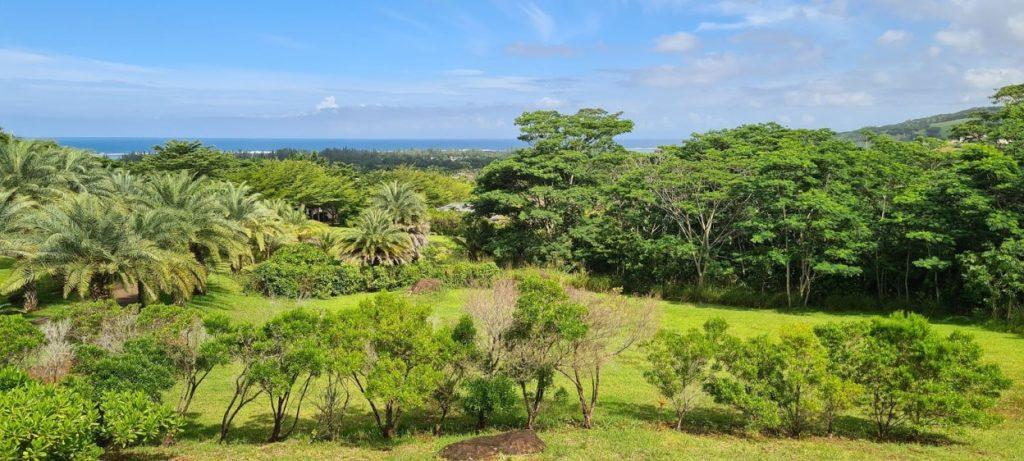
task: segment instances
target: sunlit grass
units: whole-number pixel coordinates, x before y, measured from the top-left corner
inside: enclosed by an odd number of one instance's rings
[[[971,332],[986,351],[986,358],[1000,364],[1015,383],[996,409],[1006,420],[992,428],[967,430],[943,444],[877,443],[866,437],[851,437],[787,439],[736,434],[729,430],[730,413],[709,403],[692,418],[689,432],[678,432],[668,428],[669,410],[663,408],[656,392],[642,380],[640,354],[631,351],[606,370],[594,430],[579,429],[573,397],[557,402],[542,416],[540,433],[549,449],[537,459],[912,459],[1019,459],[1024,456],[1024,413],[1024,340],[1014,334],[990,331],[978,326],[939,324],[935,327],[944,334],[956,330]],[[432,457],[448,443],[473,435],[470,421],[455,419],[445,437],[431,437],[424,417],[414,414],[403,422],[406,434],[390,444],[379,441],[367,409],[355,394],[344,440],[337,442],[311,442],[304,434],[277,444],[262,444],[269,430],[267,403],[259,398],[238,417],[231,444],[223,445],[214,442],[224,404],[230,397],[233,366],[216,370],[195,399],[189,426],[174,447],[138,449],[135,454],[182,456],[188,459],[422,459]],[[661,308],[661,327],[675,329],[698,326],[711,317],[723,317],[736,335],[774,334],[800,324],[811,325],[829,321],[868,318],[868,315],[743,309],[664,302]],[[332,311],[355,308],[365,294],[321,300],[290,301],[244,295],[229,276],[214,276],[209,295],[197,297],[193,304],[205,310],[221,312],[238,321],[260,323],[282,311],[298,307]],[[461,306],[468,290],[456,290],[412,297],[413,301],[432,305],[436,322],[453,322],[461,313]],[[499,429],[514,427],[520,419],[516,414],[499,419]],[[308,404],[304,409],[304,429],[309,429],[316,408]],[[854,433],[862,423],[850,418],[845,423]]]

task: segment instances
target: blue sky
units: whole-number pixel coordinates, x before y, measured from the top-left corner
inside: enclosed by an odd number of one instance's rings
[[[830,127],[841,130],[984,105],[995,86],[1024,81],[1024,0],[768,0],[412,1],[175,1],[171,2],[0,0],[0,126],[23,136],[353,137],[358,138],[483,138],[515,136],[514,117],[525,110],[548,109],[567,111],[594,106],[622,112],[637,123],[633,137],[683,139],[693,132],[770,120],[798,127]]]

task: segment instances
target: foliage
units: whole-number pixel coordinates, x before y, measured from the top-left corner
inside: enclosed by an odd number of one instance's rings
[[[83,390],[87,389],[93,399],[98,401],[105,391],[140,391],[155,401],[160,401],[163,393],[174,385],[173,366],[161,345],[151,338],[142,337],[124,342],[123,351],[116,353],[112,353],[92,345],[80,345],[76,351],[78,359],[73,371],[84,379]]]
[[[96,443],[94,436],[99,427],[97,410],[91,400],[68,388],[49,385],[27,385],[0,393],[0,457],[7,459],[98,459],[103,451]]]
[[[675,426],[676,430],[682,430],[684,419],[702,394],[703,387],[721,366],[720,360],[727,350],[734,348],[734,339],[726,334],[727,324],[723,319],[711,319],[704,323],[702,330],[691,329],[684,333],[661,331],[643,347],[649,365],[644,372],[644,376],[647,381],[658,389],[659,393],[671,402],[676,417]]]
[[[179,429],[181,424],[176,414],[170,409],[156,403],[144,393],[139,391],[117,392],[108,391],[101,396],[98,407],[102,417],[102,423],[99,432],[102,440],[108,441],[110,445],[121,448],[160,441],[172,437]]]
[[[278,250],[267,260],[252,267],[248,273],[248,284],[250,289],[267,296],[280,296],[299,299],[310,298],[324,298],[338,293],[337,289],[345,285],[338,279],[342,274],[337,263],[332,257],[310,244],[301,243],[288,246]]]
[[[997,366],[981,362],[981,350],[971,337],[960,333],[954,333],[945,338],[936,334],[924,318],[915,314],[896,313],[888,318],[842,325],[833,324],[817,327],[816,333],[826,347],[838,375],[859,385],[864,391],[859,403],[872,420],[878,437],[890,437],[896,429],[918,432],[935,426],[982,425],[992,420],[986,410],[994,405],[998,396],[1011,385]]]
[[[424,195],[426,206],[436,207],[468,200],[472,189],[472,183],[456,176],[437,169],[423,169],[403,165],[393,169],[375,171],[368,175],[367,182],[371,184],[384,184],[393,182],[409,184],[418,192]]]
[[[126,157],[124,160],[131,171],[142,174],[146,174],[158,172],[169,172],[186,171],[194,175],[215,178],[225,178],[233,170],[239,167],[241,163],[235,156],[205,145],[198,141],[170,140],[162,145],[154,146],[152,154]]]
[[[43,334],[31,322],[19,315],[0,315],[0,338],[4,338],[0,346],[0,366],[21,364],[33,350],[43,342]]]
[[[382,293],[361,303],[358,310],[349,321],[366,336],[362,338],[364,350],[369,351],[365,361],[353,374],[353,380],[368,402],[378,427],[385,439],[397,436],[401,417],[406,410],[423,405],[443,377],[440,367],[441,342],[428,323],[429,307],[413,305],[398,295],[390,293]]]
[[[469,415],[476,416],[476,429],[481,430],[486,428],[490,420],[495,414],[511,410],[517,402],[515,385],[507,376],[498,375],[493,377],[481,376],[466,381],[463,386],[464,391],[461,400],[463,411]]]
[[[362,201],[354,172],[342,165],[307,159],[263,160],[248,164],[230,174],[229,179],[247,185],[267,199],[281,199],[291,204],[303,206],[310,217],[324,222],[341,223],[356,212]]]

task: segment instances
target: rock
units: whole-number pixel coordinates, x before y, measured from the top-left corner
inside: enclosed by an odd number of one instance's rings
[[[465,440],[449,445],[442,450],[440,454],[445,459],[460,461],[474,461],[495,459],[500,455],[521,455],[539,453],[545,449],[545,443],[531,430],[519,430],[491,436],[477,437]]]

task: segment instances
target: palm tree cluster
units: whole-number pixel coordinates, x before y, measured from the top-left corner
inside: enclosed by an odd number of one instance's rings
[[[297,235],[310,232],[305,213],[285,203],[262,200],[246,186],[197,177],[185,172],[138,175],[104,165],[99,157],[52,143],[6,137],[0,140],[0,256],[15,259],[13,273],[0,289],[4,293],[21,292],[27,311],[37,307],[36,281],[46,277],[56,282],[66,296],[108,298],[115,287],[137,292],[140,302],[166,295],[179,303],[204,290],[208,272],[224,265],[236,270],[265,257],[275,248],[295,240]]]
[[[357,260],[366,265],[396,265],[418,260],[427,244],[429,231],[426,202],[422,194],[418,193],[409,183],[389,182],[380,185],[370,198],[370,206],[364,209],[355,219],[351,227],[342,231],[338,237],[338,246],[342,255]]]

